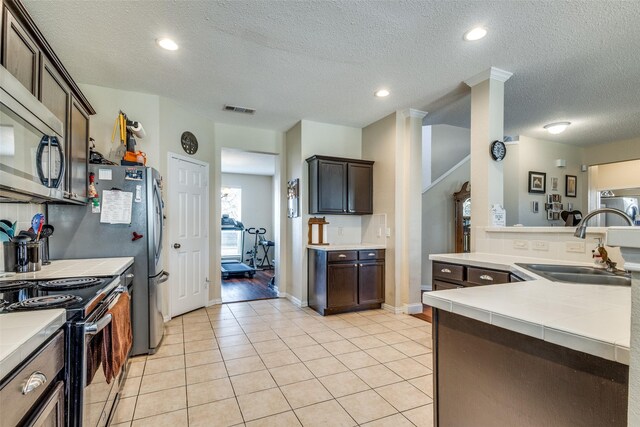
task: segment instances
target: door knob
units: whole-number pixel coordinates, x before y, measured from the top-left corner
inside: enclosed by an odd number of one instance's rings
[[[178,249],[182,246],[178,243],[174,243],[173,247],[176,249]]]

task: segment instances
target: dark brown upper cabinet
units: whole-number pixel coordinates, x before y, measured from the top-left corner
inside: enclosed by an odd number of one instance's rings
[[[11,11],[5,8],[4,13],[2,55],[2,65],[25,86],[34,96],[38,96],[38,80],[40,57],[40,52],[35,41],[15,17]]]
[[[306,160],[309,167],[309,214],[331,214],[360,215],[373,213],[373,161],[322,156],[312,156]]]
[[[1,64],[15,77],[54,115],[63,123],[63,130],[65,163],[65,176],[63,180],[65,199],[77,203],[87,203],[87,195],[89,140],[89,118],[95,111],[59,59],[20,0],[0,0],[0,8]]]

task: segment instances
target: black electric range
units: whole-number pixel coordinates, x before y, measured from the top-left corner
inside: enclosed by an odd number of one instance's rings
[[[23,311],[62,308],[66,310],[67,320],[82,318],[87,318],[100,304],[120,284],[116,277],[80,277],[49,280],[22,280],[0,281],[0,313],[5,312]]]
[[[102,331],[111,321],[111,315],[108,311],[128,289],[121,285],[120,276],[113,277],[84,277],[49,280],[23,280],[0,281],[0,315],[13,312],[60,308],[65,309],[67,320],[65,327],[65,392],[66,398],[65,425],[73,427],[102,427],[109,424],[118,401],[125,370],[111,383],[107,383],[101,367],[102,361],[93,357],[92,349],[100,347],[103,337]],[[96,404],[96,396],[102,396],[99,400],[100,404]]]

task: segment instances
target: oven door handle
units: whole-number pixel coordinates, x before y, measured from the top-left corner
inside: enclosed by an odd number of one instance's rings
[[[84,329],[86,335],[95,335],[105,328],[109,324],[111,323],[112,319],[112,313],[107,313],[104,317],[97,321],[87,324],[85,324]]]

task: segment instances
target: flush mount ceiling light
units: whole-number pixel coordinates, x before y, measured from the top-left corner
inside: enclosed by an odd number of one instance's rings
[[[551,134],[558,134],[564,132],[571,123],[569,122],[555,122],[557,123],[553,123],[545,125],[544,128],[545,129]]]
[[[374,94],[374,96],[382,98],[382,97],[386,97],[390,94],[389,90],[385,89],[379,89],[381,90],[377,90]]]
[[[178,49],[178,45],[172,40],[168,38],[163,38],[161,39],[157,39],[156,41],[158,45],[162,48],[167,50],[174,51]]]
[[[483,38],[487,35],[487,31],[485,28],[481,27],[476,27],[466,32],[463,37],[465,41],[475,41],[479,40]]]

